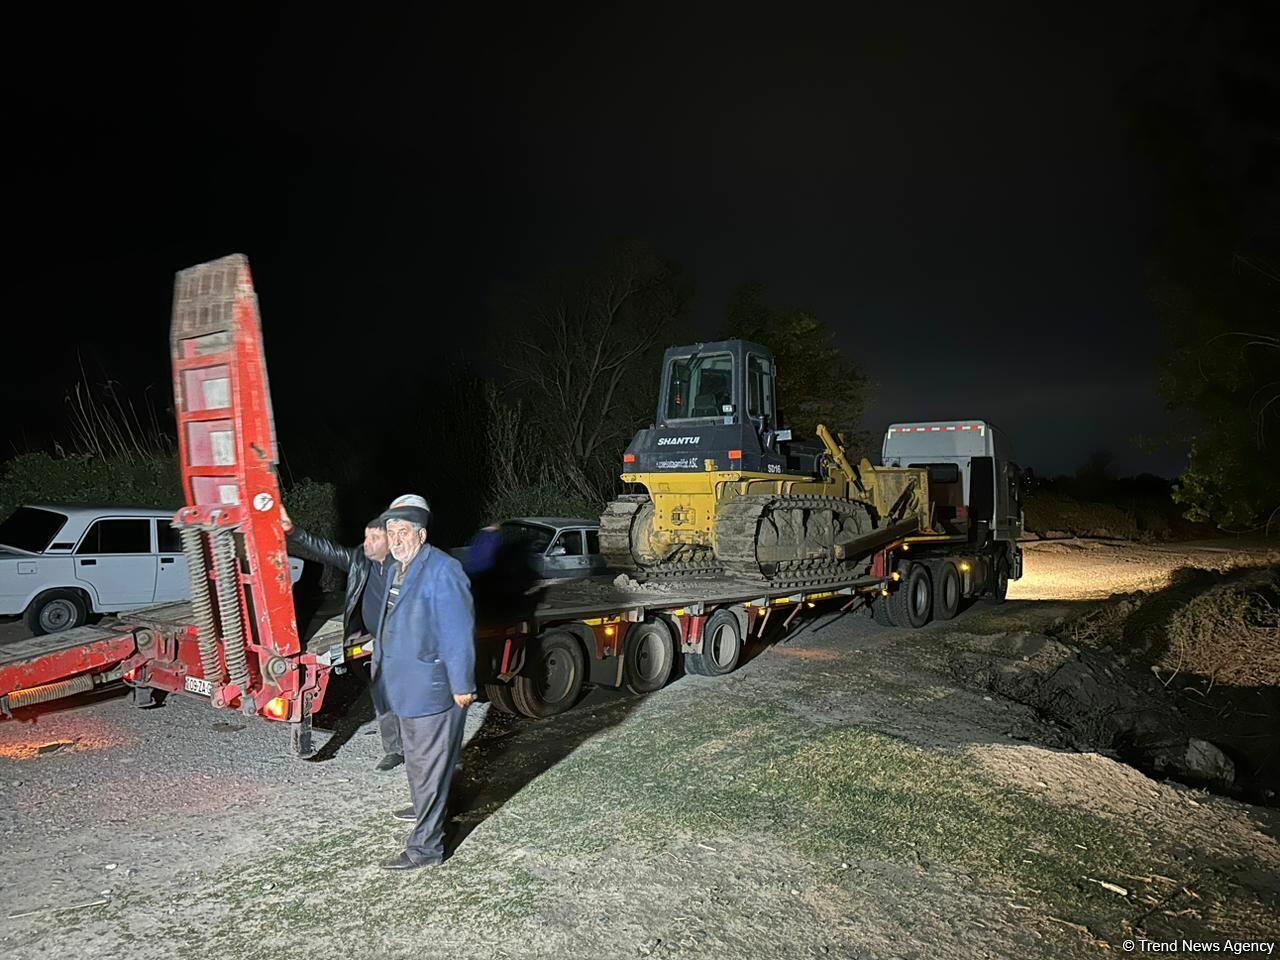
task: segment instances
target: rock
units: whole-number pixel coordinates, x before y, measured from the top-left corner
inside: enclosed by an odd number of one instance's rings
[[[1184,772],[1187,776],[1226,787],[1232,785],[1235,779],[1235,771],[1233,763],[1220,748],[1210,742],[1195,738],[1189,738],[1183,759]]]

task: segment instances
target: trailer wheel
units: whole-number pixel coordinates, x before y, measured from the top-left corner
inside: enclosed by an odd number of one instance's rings
[[[920,563],[912,563],[909,568],[897,591],[890,594],[889,601],[891,619],[896,625],[917,628],[924,626],[932,617],[932,608],[933,588],[928,568]]]
[[[542,636],[527,647],[528,655],[524,669],[515,679],[511,689],[514,705],[521,714],[531,718],[539,719],[558,715],[571,707],[578,699],[583,689],[585,670],[585,657],[580,643],[576,636],[565,631],[553,631]]]
[[[504,713],[515,716],[521,714],[515,704],[511,686],[504,683],[484,683],[485,696],[491,704]]]
[[[934,617],[939,620],[951,620],[957,615],[962,592],[961,579],[954,563],[950,561],[943,561],[937,570],[933,585],[933,609]]]
[[[670,629],[661,619],[634,625],[627,633],[624,642],[623,680],[625,687],[633,693],[642,694],[652,692],[662,688],[670,677],[674,663],[675,645]]]
[[[871,609],[873,620],[878,624],[882,626],[889,627],[895,626],[892,617],[892,613],[890,607],[890,598],[886,596],[877,595],[871,603]]]
[[[703,631],[703,651],[699,653],[689,653],[685,655],[685,664],[687,672],[705,676],[720,676],[732,672],[738,665],[743,647],[742,631],[739,619],[731,610],[719,609],[708,618]]]
[[[38,636],[58,632],[80,626],[87,622],[88,608],[82,595],[77,591],[70,589],[51,589],[38,594],[32,601],[25,612],[25,623],[33,635]]]

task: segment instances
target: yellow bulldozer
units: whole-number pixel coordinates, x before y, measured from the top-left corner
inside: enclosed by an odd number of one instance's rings
[[[874,467],[864,458],[856,467],[825,425],[817,428],[818,445],[801,442],[779,424],[775,398],[775,360],[768,348],[743,340],[724,340],[668,349],[664,356],[660,397],[654,425],[638,432],[624,454],[623,482],[643,486],[646,493],[623,495],[609,504],[601,519],[600,546],[610,564],[648,578],[716,574],[806,585],[850,576],[882,543],[930,528],[928,474],[926,469]]]

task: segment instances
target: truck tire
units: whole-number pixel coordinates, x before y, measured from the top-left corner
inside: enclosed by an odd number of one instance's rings
[[[993,579],[987,599],[992,603],[1001,604],[1006,601],[1009,582],[1009,567],[1007,559],[1003,554],[994,559],[994,570]]]
[[[933,583],[933,615],[936,620],[952,620],[958,612],[962,591],[962,585],[959,573],[954,563],[950,561],[943,561],[935,572]]]
[[[918,628],[928,623],[932,615],[933,588],[928,568],[920,563],[911,563],[897,590],[889,596],[890,616],[896,625]]]
[[[685,654],[685,665],[687,672],[704,676],[720,676],[732,672],[738,666],[743,647],[742,629],[739,619],[731,610],[719,609],[708,618],[703,631],[703,652]]]
[[[30,603],[24,615],[26,625],[34,636],[45,635],[80,626],[87,622],[88,606],[83,596],[76,590],[59,588],[47,590],[37,595]]]
[[[511,686],[507,684],[498,682],[499,683],[484,683],[484,689],[487,700],[496,708],[502,712],[512,716],[520,715],[520,711],[516,707],[514,700]]]
[[[670,628],[660,619],[650,621],[636,624],[627,631],[623,647],[623,682],[626,689],[635,694],[649,693],[662,688],[671,676],[675,655],[675,647]]]
[[[515,679],[511,688],[513,702],[518,712],[533,719],[542,719],[560,714],[575,704],[583,689],[585,673],[585,658],[581,644],[576,636],[566,631],[552,631],[538,638],[527,647],[528,655],[524,669]]]
[[[892,614],[890,606],[890,597],[887,596],[877,595],[871,603],[871,609],[873,620],[878,624],[885,627],[890,627],[895,626],[892,618]]]

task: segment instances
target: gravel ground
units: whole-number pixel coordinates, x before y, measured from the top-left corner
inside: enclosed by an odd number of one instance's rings
[[[148,712],[109,692],[24,723],[0,722],[0,838],[7,868],[0,886],[0,955],[13,958],[166,957],[446,957],[939,957],[1093,956],[1132,937],[1276,940],[1280,935],[1280,864],[1276,812],[1149,778],[1108,757],[1061,751],[1059,733],[1026,707],[955,686],[944,665],[952,635],[1047,627],[1093,598],[1156,585],[1178,567],[1276,560],[1263,549],[1219,544],[1168,547],[1055,542],[1027,546],[1027,573],[1004,606],[975,605],[955,621],[912,632],[883,629],[862,616],[811,619],[765,648],[729,678],[682,677],[647,699],[597,691],[563,718],[529,723],[474,709],[455,793],[454,856],[444,867],[405,874],[382,872],[376,862],[395,853],[406,831],[387,814],[407,798],[402,772],[373,772],[380,750],[365,696],[316,734],[323,748],[315,761],[293,761],[282,729],[177,697]]]

